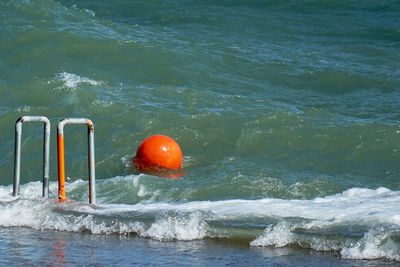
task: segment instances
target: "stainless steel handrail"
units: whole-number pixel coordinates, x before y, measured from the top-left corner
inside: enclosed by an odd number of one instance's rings
[[[41,116],[22,116],[16,121],[15,130],[15,140],[14,163],[14,174],[13,195],[14,197],[19,195],[20,173],[20,167],[21,147],[22,125],[25,122],[40,122],[44,123],[44,133],[43,156],[43,178],[42,185],[43,183],[42,192],[42,196],[47,198],[49,190],[49,158],[50,136],[50,122],[47,117]]]

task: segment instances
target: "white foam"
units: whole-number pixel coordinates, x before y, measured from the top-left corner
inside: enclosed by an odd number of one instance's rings
[[[92,104],[92,105],[106,107],[111,107],[114,103],[111,101],[109,101],[97,99],[93,101]]]
[[[291,217],[299,217],[314,220],[336,222],[354,221],[359,219],[400,225],[400,204],[400,192],[391,191],[385,188],[379,188],[375,190],[359,188],[352,188],[342,193],[324,198],[318,198],[310,200],[290,200],[269,198],[256,200],[235,200],[213,201],[203,201],[183,203],[148,203],[150,204],[139,203],[135,205],[126,205],[112,204],[106,205],[104,210],[92,211],[98,213],[106,213],[110,210],[121,212],[134,211],[149,212],[156,211],[185,211],[183,212],[197,211],[210,212],[214,214],[214,219],[236,219],[250,217],[276,217],[280,218]]]
[[[390,239],[390,236],[394,233],[399,233],[400,229],[390,230],[383,228],[379,228],[368,231],[355,245],[350,247],[346,247],[341,251],[341,255],[343,258],[356,259],[373,259],[386,258],[394,260],[400,261],[400,257],[399,253],[398,244],[394,244]]]
[[[6,186],[0,186],[0,202],[3,201],[8,201],[12,200],[12,195],[13,185],[10,185]]]
[[[47,208],[49,208],[45,203],[43,206],[42,202],[39,206],[36,201],[20,200],[15,201],[7,203],[5,206],[2,202],[0,220],[0,226],[13,227],[17,226],[21,226],[37,228],[40,224],[42,219],[42,215],[49,212]]]
[[[48,82],[49,84],[54,83],[59,81],[63,82],[63,85],[61,86],[56,87],[56,89],[65,89],[71,91],[75,90],[79,84],[84,83],[86,83],[94,86],[98,86],[102,84],[103,83],[86,77],[82,77],[78,75],[71,73],[65,72],[61,72],[56,75],[54,79],[53,79]]]
[[[124,164],[126,168],[129,168],[133,166],[132,161],[132,155],[126,155],[122,157],[121,160],[123,164]]]
[[[242,225],[251,225],[255,220],[265,224],[265,231],[249,244],[253,246],[269,246],[280,247],[295,244],[322,251],[340,251],[342,257],[353,259],[367,259],[386,258],[394,260],[400,260],[398,239],[400,228],[400,192],[382,188],[375,189],[353,188],[336,195],[308,200],[290,200],[270,198],[251,200],[198,201],[182,203],[152,202],[143,202],[132,205],[103,203],[98,206],[91,206],[87,204],[58,204],[54,196],[57,192],[57,182],[50,183],[51,198],[47,200],[41,198],[41,182],[32,182],[21,186],[19,199],[11,196],[12,186],[0,186],[0,226],[27,227],[44,230],[49,229],[78,232],[83,231],[95,234],[117,234],[126,235],[133,234],[158,240],[191,240],[219,236],[229,237],[230,222],[240,221]],[[144,175],[130,175],[123,177],[117,177],[97,182],[107,187],[109,183],[120,182],[130,185],[140,194],[149,194],[140,182]],[[67,184],[67,194],[74,190],[79,191],[87,187],[87,181],[79,180]],[[221,222],[222,228],[214,228],[210,222]],[[328,234],[338,228],[340,237]],[[359,224],[363,227],[358,230]]]
[[[126,223],[122,222],[114,221],[107,223],[103,221],[97,222],[93,215],[89,215],[73,216],[69,215],[63,217],[59,216],[55,218],[47,217],[46,216],[46,220],[42,221],[40,225],[36,228],[43,230],[48,229],[65,231],[80,232],[88,232],[94,234],[117,234],[124,235],[135,234],[139,234],[144,231],[143,223],[139,222],[130,222]]]
[[[269,198],[254,200],[248,200],[198,201],[182,203],[174,203],[158,202],[152,203],[144,202],[133,205],[117,204],[110,204],[102,203],[103,209],[92,209],[86,206],[80,207],[93,214],[105,215],[108,213],[137,211],[144,212],[157,212],[172,211],[191,212],[200,211],[213,214],[213,219],[235,219],[257,217],[273,217],[277,218],[298,217],[318,221],[340,222],[353,221],[361,219],[364,221],[370,221],[400,225],[400,192],[396,191],[391,191],[386,188],[379,188],[375,190],[362,188],[353,188],[336,195],[308,200],[292,200]],[[28,183],[20,186],[20,194],[22,198],[37,199],[41,199],[41,182],[37,181]],[[151,194],[140,181],[145,175],[130,175],[125,177],[120,177],[104,180],[105,184],[118,181],[122,179],[132,183],[132,186],[138,189],[139,194]],[[67,183],[67,193],[83,187],[87,187],[87,181],[79,179],[73,182]],[[0,199],[6,200],[11,198],[12,185],[7,186],[0,186]],[[50,182],[50,192],[54,197],[57,193],[57,182]]]
[[[274,226],[275,225],[269,225],[261,236],[254,240],[249,244],[252,246],[267,246],[282,247],[287,245],[291,243],[295,240],[294,235],[291,230],[292,230],[292,227],[285,221],[281,221],[281,222]]]
[[[165,218],[159,219],[151,225],[149,229],[142,234],[142,236],[152,238],[157,240],[161,240],[168,241],[176,239],[177,240],[189,240],[200,239],[206,236],[207,228],[207,224],[202,217],[201,213],[192,213],[186,217],[172,216],[168,216]]]

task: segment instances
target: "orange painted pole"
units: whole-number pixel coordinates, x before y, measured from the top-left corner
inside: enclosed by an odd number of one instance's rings
[[[58,201],[63,203],[67,201],[66,197],[65,188],[65,170],[64,149],[64,139],[63,134],[59,133],[58,133],[57,137],[58,151],[58,182],[59,188],[58,197]]]

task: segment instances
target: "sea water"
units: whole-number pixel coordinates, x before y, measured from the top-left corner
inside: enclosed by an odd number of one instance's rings
[[[21,265],[25,263],[48,265],[112,264],[250,265],[347,265],[352,266],[398,264],[400,257],[400,4],[396,1],[334,1],[312,0],[290,1],[172,1],[130,1],[13,0],[0,2],[0,263]],[[156,134],[168,135],[179,143],[183,152],[183,178],[167,179],[137,172],[130,163],[140,143],[147,137]],[[94,121],[97,205],[88,205],[87,131],[83,125],[66,125],[65,131],[67,205],[58,203],[56,125],[64,117],[87,117]],[[50,189],[49,200],[41,197],[43,127],[34,123],[23,123],[20,197],[12,197],[14,162],[14,125],[19,116],[45,115],[51,120]]]

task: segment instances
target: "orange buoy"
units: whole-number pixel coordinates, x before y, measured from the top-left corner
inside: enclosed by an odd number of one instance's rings
[[[182,152],[178,144],[171,138],[167,136],[161,135],[154,135],[144,140],[139,147],[133,160],[135,166],[139,171],[144,172],[159,171],[165,169],[171,169],[180,170],[182,162]]]

